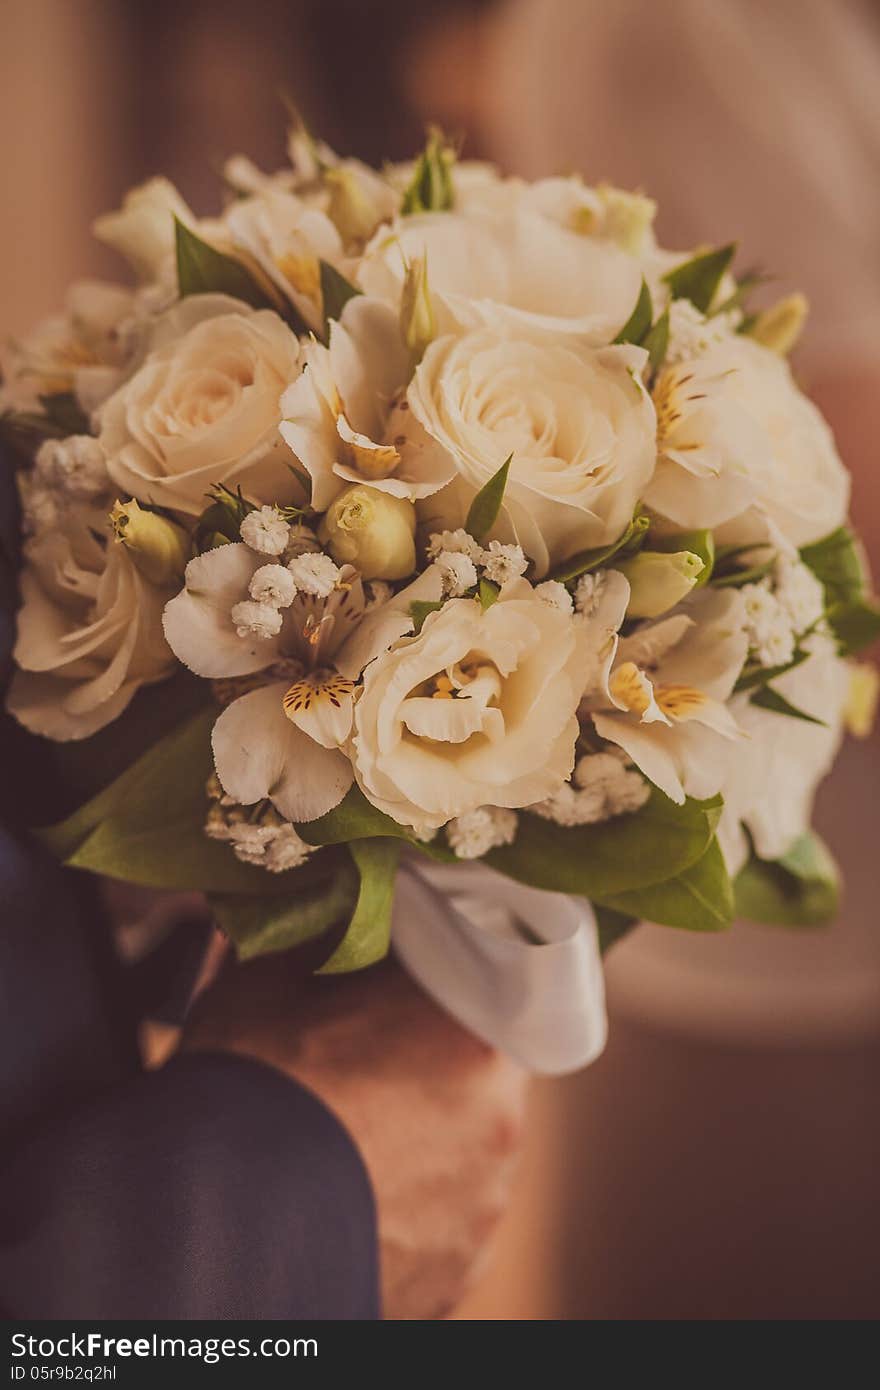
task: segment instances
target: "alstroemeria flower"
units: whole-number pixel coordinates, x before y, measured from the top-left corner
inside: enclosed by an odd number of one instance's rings
[[[253,196],[233,203],[226,212],[224,220],[234,246],[251,256],[270,281],[291,301],[312,329],[320,331],[323,320],[320,268],[321,259],[337,265],[343,258],[343,247],[338,231],[327,215],[317,208],[309,205],[293,193],[276,189],[264,189]]]
[[[450,481],[456,471],[452,460],[432,446],[408,408],[404,395],[411,372],[410,355],[402,336],[397,312],[384,303],[359,295],[347,303],[340,322],[331,324],[329,348],[314,342],[304,347],[305,372],[283,394],[281,434],[312,479],[312,505],[324,511],[348,483],[361,483],[402,498],[414,499],[429,496]]]
[[[164,622],[167,641],[180,660],[202,678],[225,679],[266,672],[266,683],[234,700],[218,718],[212,740],[217,774],[226,792],[245,806],[268,797],[283,817],[295,823],[312,820],[333,808],[344,796],[354,778],[344,747],[350,735],[355,691],[364,666],[414,625],[408,606],[413,599],[440,600],[441,578],[433,566],[407,589],[367,613],[362,583],[355,569],[344,565],[326,596],[300,589],[278,614],[277,630],[261,635],[256,627],[247,632],[232,610],[268,608],[247,598],[254,593],[254,577],[266,567],[266,557],[243,544],[228,544],[197,557],[187,566],[185,588],[166,606]]]
[[[704,591],[682,604],[682,611],[654,623],[644,624],[626,638],[617,635],[629,598],[629,584],[620,572],[610,571],[598,580],[595,611],[588,630],[603,644],[596,650],[592,677],[580,713],[592,718],[597,734],[621,747],[640,770],[675,802],[681,804],[687,795],[705,799],[720,790],[725,764],[718,742],[738,738],[741,732],[726,703],[744,664],[748,648],[741,597],[734,591]]]

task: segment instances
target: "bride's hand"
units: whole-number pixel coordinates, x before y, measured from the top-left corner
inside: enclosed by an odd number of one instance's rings
[[[506,1203],[521,1127],[526,1078],[516,1066],[468,1034],[427,998],[393,960],[360,974],[341,978],[311,977],[299,954],[269,957],[227,970],[200,1000],[185,1031],[184,1047],[238,1052],[273,1065],[313,1090],[348,1128],[365,1160],[377,1198],[384,1311],[389,1319],[438,1318],[450,1311],[464,1292]]]

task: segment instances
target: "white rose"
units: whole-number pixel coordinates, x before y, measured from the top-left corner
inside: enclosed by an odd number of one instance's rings
[[[397,304],[407,262],[426,255],[431,292],[441,312],[441,327],[447,330],[453,322],[463,325],[513,323],[548,335],[573,334],[596,343],[609,343],[627,320],[639,294],[641,274],[640,262],[610,241],[578,232],[575,212],[593,197],[582,185],[576,197],[565,179],[528,186],[512,180],[480,182],[456,211],[416,214],[380,228],[367,248],[358,271],[359,282],[367,292]]]
[[[470,502],[510,454],[512,458],[500,524],[493,533],[508,540],[513,534],[542,576],[551,564],[580,551],[612,541],[624,530],[652,474],[655,462],[655,420],[653,407],[637,376],[646,360],[642,349],[624,346],[594,350],[565,343],[508,338],[486,329],[455,338],[446,337],[430,344],[409,388],[407,402],[418,422],[453,458],[459,477],[419,508],[434,531],[463,524]]]
[[[760,858],[777,860],[810,826],[816,788],[830,770],[840,745],[849,686],[849,667],[836,653],[833,639],[816,634],[807,641],[812,653],[807,660],[773,681],[773,688],[794,706],[823,723],[818,724],[769,711],[751,703],[748,693],[737,694],[730,703],[730,710],[747,738],[730,749],[726,761],[719,764],[723,771],[721,790],[725,806],[717,832],[730,872],[735,874],[748,859],[749,847],[743,827],[748,830]]]
[[[159,324],[152,351],[135,375],[105,404],[101,414],[100,440],[107,456],[109,473],[120,488],[139,499],[197,515],[206,506],[206,494],[213,484],[240,485],[253,499],[283,503],[295,500],[302,492],[289,468],[289,453],[279,434],[280,396],[299,371],[299,346],[294,335],[273,311],[253,309],[223,295],[200,295],[182,300]]]
[[[836,451],[831,431],[815,406],[798,390],[787,363],[777,354],[743,336],[733,335],[698,359],[681,362],[662,371],[654,390],[658,429],[658,465],[644,501],[681,529],[713,528],[723,542],[749,542],[775,538],[797,548],[826,535],[846,520],[850,479]]]
[[[60,741],[87,738],[122,713],[140,685],[162,679],[176,663],[162,632],[162,611],[170,592],[149,583],[139,571],[126,547],[112,540],[105,509],[69,504],[69,500],[58,512],[55,525],[26,544],[20,583],[22,598],[14,656],[18,668],[13,676],[7,701],[10,712],[30,731]]]
[[[195,221],[193,214],[172,183],[164,178],[156,177],[129,191],[118,211],[102,215],[92,226],[96,237],[122,254],[142,279],[149,280],[157,276],[175,245],[174,217],[190,225]]]
[[[540,601],[525,580],[513,582],[485,613],[476,599],[453,599],[427,618],[419,635],[401,640],[366,668],[363,691],[355,707],[355,776],[370,801],[400,823],[424,833],[480,806],[522,807],[556,793],[572,771],[579,728],[575,713],[585,681],[587,660],[580,621]]]

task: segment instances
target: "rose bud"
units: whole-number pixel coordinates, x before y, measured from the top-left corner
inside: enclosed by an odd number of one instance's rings
[[[415,569],[415,510],[411,502],[363,485],[352,484],[336,497],[322,520],[319,535],[338,564],[353,564],[364,578],[394,580],[406,577]]]

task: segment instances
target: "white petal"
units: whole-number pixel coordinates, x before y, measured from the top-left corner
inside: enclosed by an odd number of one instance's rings
[[[269,797],[282,815],[294,822],[310,821],[324,814],[338,804],[352,783],[352,768],[346,756],[337,750],[326,750],[296,727],[285,715],[282,703],[287,684],[273,683],[239,698],[223,712],[213,728],[212,743],[217,774],[226,792],[245,806]]]
[[[594,717],[595,728],[599,735],[623,748],[637,767],[678,805],[684,803],[685,795],[676,761],[672,754],[669,737],[672,731],[665,725],[637,723],[634,718],[623,715],[596,713]]]
[[[228,544],[219,546],[190,561],[186,569],[185,588],[166,605],[163,621],[166,639],[177,657],[197,675],[211,679],[245,675],[261,670],[276,660],[279,639],[238,638],[231,619],[231,608],[247,597],[250,580],[266,559],[242,544]]]
[[[374,658],[390,648],[395,641],[413,631],[414,621],[409,609],[412,602],[440,602],[443,593],[442,576],[439,567],[432,565],[407,587],[396,594],[385,604],[369,613],[335,656],[335,664],[341,673],[354,680]]]
[[[308,676],[296,682],[285,692],[283,703],[286,717],[312,739],[326,748],[339,748],[345,744],[351,732],[355,686],[353,682],[333,672],[326,672],[323,677]]]

